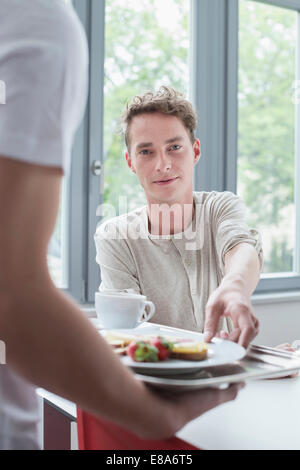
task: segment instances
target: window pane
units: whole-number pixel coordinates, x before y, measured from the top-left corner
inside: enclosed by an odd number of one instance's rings
[[[146,203],[143,192],[136,178],[129,169],[125,161],[123,139],[119,131],[119,124],[126,102],[137,94],[141,94],[149,90],[157,89],[162,85],[170,86],[186,94],[188,93],[189,73],[188,60],[189,38],[188,25],[190,0],[110,0],[106,5],[106,36],[104,129],[104,202],[112,204],[115,208],[117,214],[129,211]],[[128,206],[119,210],[119,195],[127,197]]]
[[[294,167],[295,163],[295,106],[292,98],[296,66],[297,22],[297,12],[248,0],[239,0],[239,90],[238,153],[238,192],[244,199],[248,208],[248,221],[250,225],[260,230],[262,234],[265,258],[264,273],[293,272],[295,241]]]
[[[49,244],[48,251],[48,265],[50,274],[57,287],[64,288],[68,288],[68,273],[67,269],[68,261],[67,255],[68,235],[67,230],[69,213],[67,192],[68,194],[68,182],[65,177],[63,180],[61,194],[59,210],[55,230]]]
[[[69,214],[68,210],[67,195],[68,181],[64,178],[63,178],[60,202],[59,211],[55,229],[49,244],[48,251],[48,256],[47,258],[50,275],[57,287],[66,289],[68,286],[67,255],[67,248],[68,240],[67,236],[68,218]],[[67,3],[72,4],[72,0],[63,0]]]

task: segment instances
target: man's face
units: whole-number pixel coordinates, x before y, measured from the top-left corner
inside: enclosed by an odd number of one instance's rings
[[[188,132],[178,117],[162,114],[163,113],[145,113],[134,117],[131,123],[129,135],[130,145],[130,155],[126,152],[126,159],[129,167],[137,176],[145,192],[148,204],[172,203],[190,203],[192,199],[193,185],[193,169],[200,157],[200,143],[197,139],[192,146]]]

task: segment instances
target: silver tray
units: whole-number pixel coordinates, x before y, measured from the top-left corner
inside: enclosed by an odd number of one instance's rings
[[[176,375],[156,376],[152,374],[135,374],[135,377],[152,387],[175,392],[194,390],[209,387],[225,388],[231,383],[272,378],[286,377],[300,370],[300,358],[299,353],[290,353],[267,347],[261,346],[251,346],[246,356],[241,360],[234,363],[210,368],[208,367],[195,372]]]

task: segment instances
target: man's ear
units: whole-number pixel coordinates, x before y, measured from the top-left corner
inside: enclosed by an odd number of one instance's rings
[[[193,146],[194,154],[194,164],[197,164],[201,156],[201,147],[199,139],[195,139]]]
[[[125,156],[128,166],[133,173],[136,173],[135,167],[134,166],[132,160],[129,155],[128,152],[125,152]]]

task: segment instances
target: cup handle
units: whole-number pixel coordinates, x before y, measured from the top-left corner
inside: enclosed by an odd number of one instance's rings
[[[144,313],[147,307],[150,309],[148,314],[146,314],[145,318],[141,319],[140,322],[141,323],[143,323],[147,321],[152,318],[155,312],[155,307],[153,303],[154,302],[148,301],[145,302],[145,306]]]

